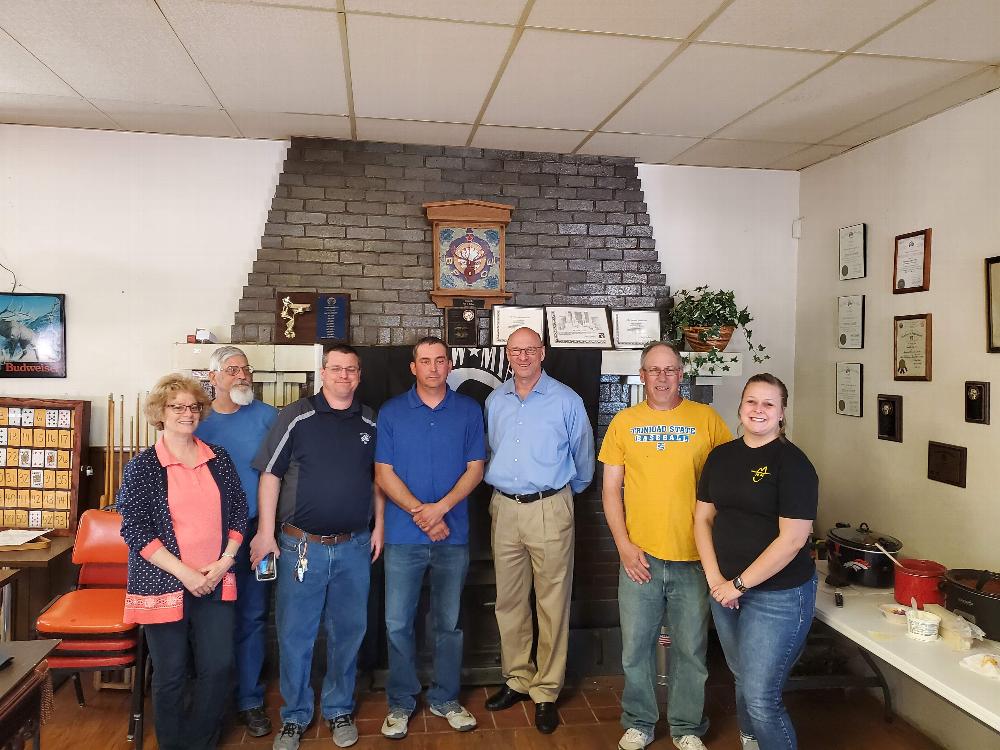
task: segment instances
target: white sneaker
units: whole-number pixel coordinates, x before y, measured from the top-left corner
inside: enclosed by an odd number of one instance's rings
[[[678,736],[672,738],[674,746],[682,750],[707,750],[707,748],[699,737],[694,735]]]
[[[619,750],[643,750],[646,746],[652,742],[652,736],[636,728],[629,728],[625,733],[619,742]]]
[[[740,736],[742,746],[742,750],[760,750],[758,742],[756,738],[745,736],[741,731]]]
[[[473,715],[456,701],[450,702],[430,707],[430,713],[435,716],[445,718],[453,729],[460,732],[470,731],[476,728],[477,722]]]
[[[400,708],[392,708],[383,723],[381,730],[382,735],[390,739],[402,739],[406,737],[408,730],[408,721],[410,717],[410,713]]]

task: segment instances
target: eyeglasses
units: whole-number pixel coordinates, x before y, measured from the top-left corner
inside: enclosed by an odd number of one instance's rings
[[[532,357],[541,351],[542,347],[526,347],[522,348],[518,347],[512,347],[508,349],[510,356],[514,357],[518,357],[522,355],[526,355]]]
[[[221,367],[221,371],[231,376],[235,376],[241,373],[241,372],[250,377],[254,372],[254,368],[251,366],[234,366]]]
[[[181,415],[188,411],[189,411],[193,414],[200,414],[203,410],[202,404],[198,403],[192,404],[167,404],[165,408],[168,409],[177,415]]]
[[[659,377],[661,373],[668,377],[676,376],[682,373],[682,368],[678,367],[667,367],[663,368],[657,367],[652,367],[648,368],[642,368],[648,375],[654,378]]]
[[[349,376],[353,376],[359,373],[361,368],[357,366],[349,366],[345,367],[341,366],[329,366],[329,367],[322,368],[334,375],[339,375],[343,373]]]

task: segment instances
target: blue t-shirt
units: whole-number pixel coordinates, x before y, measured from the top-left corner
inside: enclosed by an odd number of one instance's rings
[[[256,400],[230,414],[223,414],[210,410],[201,421],[195,432],[196,436],[207,443],[222,445],[230,455],[235,465],[246,495],[249,509],[249,518],[254,519],[258,515],[257,497],[258,493],[259,473],[251,464],[277,416],[277,409],[267,404]]]
[[[443,401],[432,410],[419,399],[414,385],[408,392],[395,397],[382,406],[378,418],[378,437],[375,454],[375,462],[391,465],[396,474],[419,501],[426,503],[436,502],[449,492],[467,469],[468,462],[486,459],[482,408],[470,397],[456,393],[449,387]],[[415,523],[410,515],[389,499],[386,504],[385,519],[385,542],[395,544],[428,544],[432,541]],[[468,544],[468,501],[464,498],[443,517],[451,533],[442,543]]]

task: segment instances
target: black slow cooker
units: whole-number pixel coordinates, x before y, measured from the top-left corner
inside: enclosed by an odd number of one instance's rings
[[[837,523],[835,527],[830,529],[827,536],[828,584],[838,586],[853,584],[876,588],[892,588],[894,581],[893,561],[876,544],[880,545],[888,553],[897,554],[902,547],[902,543],[894,537],[871,530],[866,522],[854,527],[846,523]]]
[[[947,609],[960,615],[979,626],[985,633],[986,638],[992,640],[1000,640],[1000,574],[986,570],[964,569],[954,569],[946,572],[944,587]]]

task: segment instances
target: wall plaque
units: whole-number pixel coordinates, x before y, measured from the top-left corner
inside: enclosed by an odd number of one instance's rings
[[[350,343],[350,296],[344,293],[285,292],[277,291],[274,342],[286,344]]]
[[[989,407],[989,382],[979,381],[966,381],[964,393],[965,411],[965,421],[970,423],[990,425]]]
[[[878,439],[898,442],[902,442],[902,396],[879,394],[877,398],[877,435]]]
[[[966,488],[967,447],[965,447],[929,441],[928,446],[928,479],[950,484],[963,488]]]

